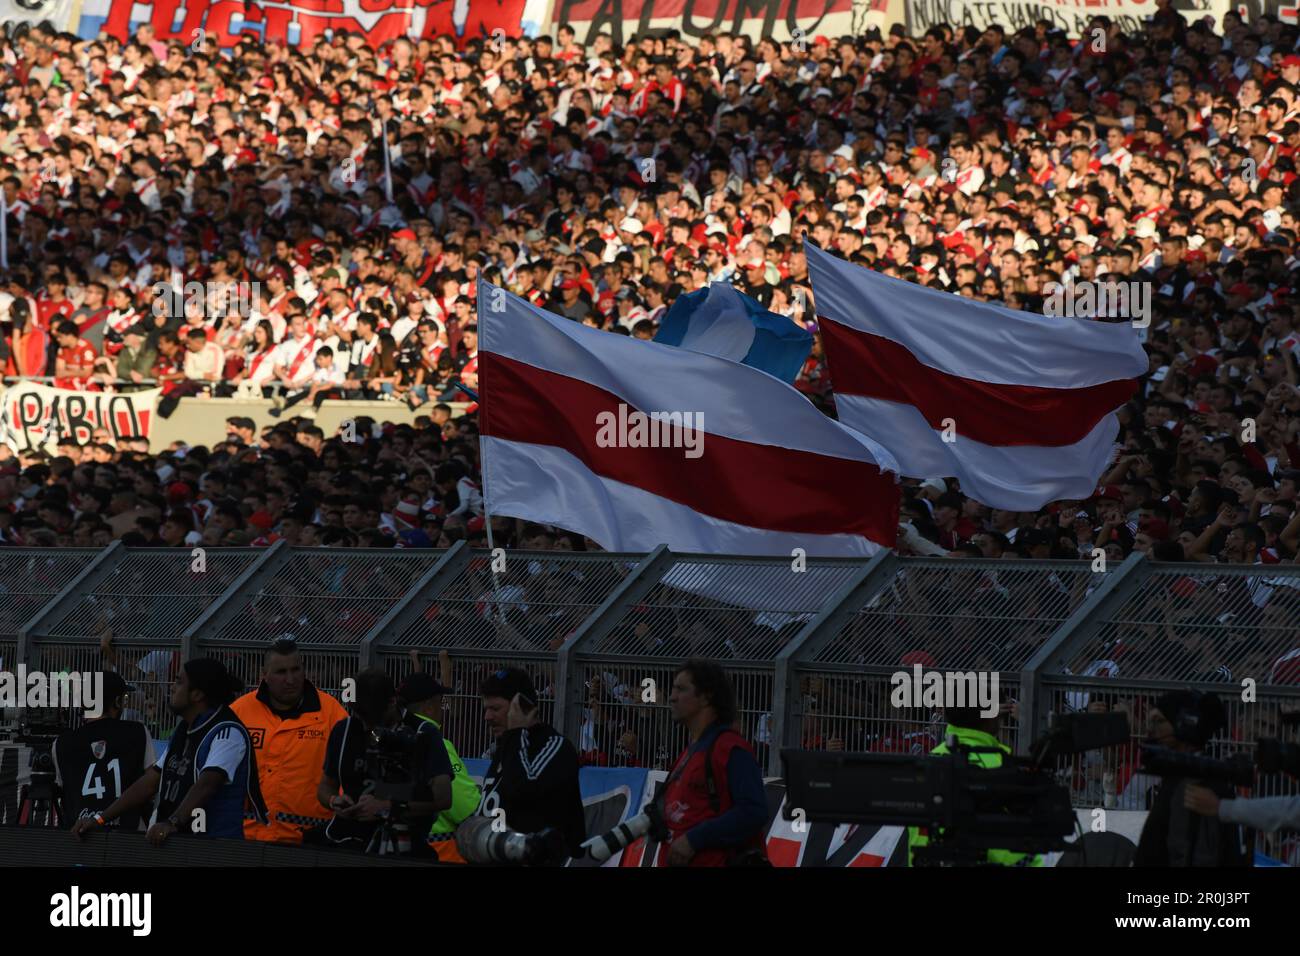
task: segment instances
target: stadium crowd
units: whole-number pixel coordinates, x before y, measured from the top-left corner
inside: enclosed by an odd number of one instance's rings
[[[227,443],[150,454],[146,443],[97,429],[91,444],[60,443],[56,455],[0,448],[0,539],[26,545],[269,544],[418,547],[484,539],[474,409],[454,419],[448,402],[472,400],[476,386],[475,281],[481,275],[554,312],[613,333],[648,338],[678,295],[725,280],[815,331],[802,235],[876,270],[969,297],[1039,311],[1048,282],[1110,277],[1151,283],[1150,374],[1122,413],[1121,452],[1093,497],[1025,514],[986,509],[943,476],[905,483],[901,552],[1037,558],[1144,552],[1158,559],[1293,563],[1300,543],[1300,298],[1296,285],[1300,63],[1296,27],[1269,18],[1190,23],[1164,3],[1141,36],[1124,36],[1102,15],[1081,41],[1039,25],[1019,31],[935,28],[916,38],[900,29],[791,45],[727,35],[689,41],[671,32],[617,47],[604,35],[584,49],[565,25],[554,39],[398,40],[375,52],[357,35],[340,34],[304,52],[244,37],[235,51],[160,41],[146,24],[129,39],[82,40],[38,27],[4,42],[1,129],[9,262],[1,305],[6,376],[89,390],[163,387],[160,415],[191,394],[274,396],[284,421],[263,431],[232,418]],[[376,398],[376,411],[352,444],[313,426],[314,407],[328,397]],[[496,544],[583,549],[591,544],[564,532],[500,519]],[[796,385],[830,412],[834,393],[817,343]],[[409,403],[420,413],[413,428],[384,422],[383,400]],[[158,283],[203,283],[201,296],[158,296]]]

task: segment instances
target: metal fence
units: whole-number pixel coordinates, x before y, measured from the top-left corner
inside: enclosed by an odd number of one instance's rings
[[[694,555],[531,552],[490,553],[458,544],[444,551],[293,549],[281,543],[267,549],[131,550],[116,543],[103,551],[0,550],[0,666],[84,671],[102,668],[109,647],[114,665],[139,688],[131,709],[163,735],[171,728],[167,691],[181,661],[197,654],[221,657],[249,688],[257,685],[266,648],[277,636],[294,635],[315,683],[336,694],[360,667],[381,666],[399,680],[419,664],[450,682],[445,730],[467,757],[482,754],[490,741],[477,691],[484,677],[507,665],[526,669],[539,690],[543,717],[569,736],[591,765],[667,767],[685,742],[670,707],[674,666],[691,655],[720,661],[735,681],[740,725],[771,775],[779,775],[781,747],[923,753],[943,737],[943,720],[937,706],[895,697],[913,667],[997,675],[1001,700],[1011,704],[1002,738],[1023,753],[1055,714],[1101,709],[1127,711],[1136,743],[1156,696],[1175,687],[1197,686],[1223,694],[1232,726],[1213,746],[1217,753],[1254,751],[1256,737],[1296,737],[1277,722],[1281,711],[1300,708],[1300,567],[1151,564],[1139,554],[1101,573],[1085,562],[903,558],[884,552],[869,560],[773,559]],[[1150,785],[1136,770],[1136,745],[1077,758],[1068,780],[1080,805],[1144,808]],[[1286,779],[1259,778],[1260,793],[1292,792]]]

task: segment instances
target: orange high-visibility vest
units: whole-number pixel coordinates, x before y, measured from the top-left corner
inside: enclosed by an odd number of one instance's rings
[[[347,716],[346,710],[334,697],[319,691],[308,680],[305,684],[302,704],[290,716],[282,717],[271,708],[264,685],[236,700],[231,706],[248,730],[255,749],[260,784],[270,820],[269,826],[245,819],[245,839],[301,843],[303,830],[328,821],[330,815],[319,803],[316,794],[322,773],[330,731],[336,723]]]

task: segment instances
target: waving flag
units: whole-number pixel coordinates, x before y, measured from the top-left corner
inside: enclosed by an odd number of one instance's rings
[[[1053,500],[1091,496],[1112,454],[1119,423],[1113,413],[1131,397],[1149,362],[1131,325],[1036,315],[963,298],[891,278],[805,245],[820,327],[840,420],[888,448],[907,477],[959,477],[963,492],[991,507],[1034,511]]]
[[[716,282],[707,287],[678,297],[663,319],[654,341],[716,356],[763,370],[786,382],[793,383],[810,352],[813,338],[809,332],[788,318],[768,311],[756,300],[736,290],[730,283]]]
[[[797,547],[810,556],[868,555],[896,540],[899,497],[891,458],[870,440],[822,415],[795,389],[760,371],[715,357],[602,332],[547,313],[496,286],[481,283],[478,296],[482,468],[487,511],[565,528],[588,536],[610,551],[647,551],[663,543],[677,551],[788,556]]]

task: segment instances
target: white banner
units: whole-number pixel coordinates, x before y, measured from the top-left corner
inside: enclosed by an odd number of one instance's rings
[[[0,0],[0,24],[20,23],[24,22],[34,25],[46,20],[57,30],[61,32],[68,28],[74,0]]]
[[[114,438],[149,436],[160,388],[127,393],[88,392],[60,389],[33,383],[21,383],[7,389],[0,400],[0,439],[17,452],[40,447],[53,452],[58,441],[68,435],[80,443],[91,442],[95,428],[106,427]]]
[[[906,0],[906,20],[910,35],[919,36],[933,26],[944,23],[959,28],[972,25],[981,30],[995,24],[1003,26],[1009,35],[1024,27],[1033,27],[1041,18],[1066,31],[1071,38],[1080,38],[1092,17],[1104,15],[1117,24],[1123,33],[1131,34],[1143,29],[1147,18],[1155,14],[1157,9],[1155,0]],[[1222,14],[1232,7],[1231,0],[1174,0],[1172,7],[1191,23],[1211,15],[1216,25],[1221,25]]]

